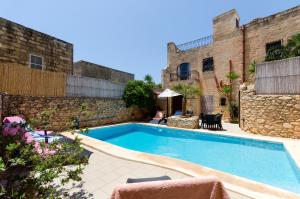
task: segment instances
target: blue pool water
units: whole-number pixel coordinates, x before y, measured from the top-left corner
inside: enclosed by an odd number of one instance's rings
[[[300,194],[300,170],[285,149],[284,144],[256,140],[201,133],[196,133],[192,131],[184,130],[180,130],[150,126],[139,124],[128,124],[96,129],[93,129],[86,135],[122,147],[133,150],[166,156],[188,161],[236,175],[284,189]]]

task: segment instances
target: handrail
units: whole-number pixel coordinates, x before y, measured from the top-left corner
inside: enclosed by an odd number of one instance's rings
[[[178,45],[177,44],[177,48],[181,50],[181,51],[185,51],[195,48],[201,48],[209,45],[213,43],[213,35],[210,35],[199,39],[188,42]]]

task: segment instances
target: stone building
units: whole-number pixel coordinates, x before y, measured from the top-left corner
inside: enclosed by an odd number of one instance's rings
[[[197,115],[202,112],[224,112],[226,118],[226,105],[228,104],[220,94],[217,88],[216,80],[228,83],[226,76],[230,71],[234,71],[239,75],[238,84],[249,80],[248,67],[252,61],[261,62],[265,60],[266,52],[272,47],[286,44],[287,40],[293,35],[300,32],[300,5],[264,18],[257,18],[246,24],[240,26],[240,19],[236,10],[231,10],[218,16],[213,19],[213,35],[179,45],[172,42],[168,44],[168,49],[167,66],[162,72],[162,82],[164,88],[170,88],[179,82],[191,84],[198,86],[202,89],[202,96],[188,101],[188,108],[194,111]],[[178,99],[174,99],[174,104],[169,106],[173,112],[177,109]],[[233,97],[238,98],[238,86]]]
[[[91,77],[94,78],[107,80],[120,83],[126,83],[130,80],[134,80],[134,74],[129,73],[121,71],[107,67],[100,65],[80,60],[82,61],[75,62],[74,65],[74,70],[73,74],[79,76]]]
[[[0,63],[12,63],[30,67],[30,68],[70,74],[108,80],[113,82],[126,83],[130,80],[134,79],[134,75],[126,72],[120,71],[103,66],[83,61],[79,61],[73,64],[73,44],[64,41],[16,23],[0,17]]]
[[[39,69],[56,72],[63,72],[68,74],[72,74],[73,68],[73,44],[64,41],[48,35],[26,27],[0,17],[0,63],[14,63],[30,67],[35,69]]]

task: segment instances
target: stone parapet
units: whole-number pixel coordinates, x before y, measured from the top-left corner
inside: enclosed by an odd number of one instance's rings
[[[199,117],[195,116],[191,117],[172,116],[170,117],[168,117],[167,124],[167,125],[171,127],[175,127],[191,129],[198,129],[199,127]]]

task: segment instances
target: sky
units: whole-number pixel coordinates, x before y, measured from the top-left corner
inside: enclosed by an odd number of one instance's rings
[[[0,16],[31,28],[45,33],[74,44],[74,61],[84,60],[103,65],[135,74],[135,79],[142,79],[147,74],[151,74],[157,83],[161,82],[161,70],[167,65],[167,42],[173,42],[180,44],[212,34],[212,18],[231,9],[235,8],[239,13],[241,20],[240,24],[247,23],[255,18],[267,16],[272,14],[295,6],[300,5],[300,0],[252,0],[250,1],[242,0],[148,0],[46,0],[0,0]]]

